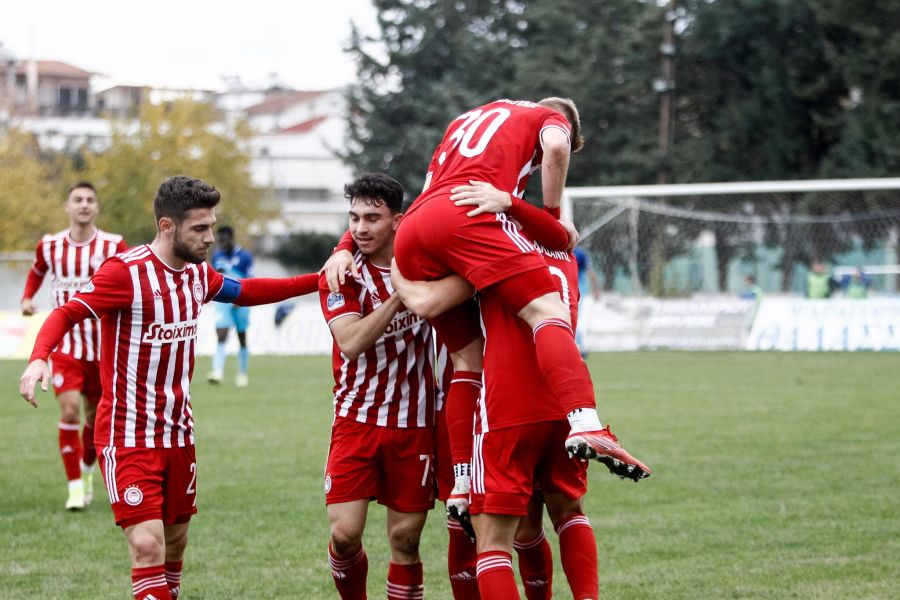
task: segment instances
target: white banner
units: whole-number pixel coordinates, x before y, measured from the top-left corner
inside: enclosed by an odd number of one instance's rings
[[[838,299],[813,300],[786,298],[764,298],[746,342],[746,349],[753,350],[813,351],[900,351],[900,298]]]

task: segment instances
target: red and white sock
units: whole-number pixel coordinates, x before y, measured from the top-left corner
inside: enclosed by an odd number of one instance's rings
[[[183,565],[183,561],[168,561],[164,563],[166,581],[169,589],[170,594],[173,600],[177,599],[180,593],[180,588]]]
[[[556,531],[559,537],[560,559],[574,598],[578,600],[594,600],[599,598],[599,590],[597,545],[592,527],[588,518],[582,514],[576,513],[569,516],[556,526]]]
[[[388,600],[424,600],[424,585],[423,566],[421,562],[404,566],[390,561],[386,586]]]
[[[95,464],[97,456],[94,441],[94,429],[91,424],[85,423],[83,427],[81,436],[82,448],[82,456],[81,461],[90,468]]]
[[[134,598],[138,600],[173,600],[166,581],[164,564],[160,564],[150,567],[132,568],[132,586]]]
[[[450,583],[454,600],[480,600],[476,574],[477,553],[475,544],[463,530],[459,523],[452,519],[448,519],[447,526],[449,535],[448,554],[447,558]]]
[[[565,321],[558,319],[547,319],[537,324],[533,329],[537,361],[544,380],[560,401],[563,415],[577,408],[595,408],[596,404],[590,373],[577,347],[572,329]]]
[[[551,598],[552,592],[552,574],[553,570],[552,551],[542,529],[538,536],[527,542],[513,542],[518,558],[518,564],[525,591],[525,595],[528,600],[543,600]]]
[[[511,555],[502,551],[489,551],[478,554],[476,573],[479,591],[482,598],[491,599],[517,600],[521,598],[519,594],[512,566]]]
[[[82,453],[80,439],[80,426],[76,423],[68,423],[60,422],[58,426],[59,430],[59,447],[67,479],[70,481],[80,479],[81,475],[80,461]]]
[[[356,554],[346,557],[338,557],[334,553],[329,543],[329,560],[335,585],[340,597],[344,600],[366,600],[366,586],[368,567],[367,555],[362,545]]]

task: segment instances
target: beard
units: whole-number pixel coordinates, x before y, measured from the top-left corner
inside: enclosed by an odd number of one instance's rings
[[[177,227],[173,239],[173,252],[176,257],[186,262],[194,264],[199,264],[205,261],[206,256],[206,252],[200,253],[191,250],[191,249],[181,238]]]

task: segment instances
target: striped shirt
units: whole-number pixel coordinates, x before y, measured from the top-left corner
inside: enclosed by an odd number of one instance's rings
[[[192,411],[190,402],[189,383],[193,372],[198,318],[202,305],[211,300],[221,289],[225,279],[205,263],[189,264],[179,270],[169,267],[146,244],[106,261],[83,290],[72,299],[86,306],[102,322],[102,350],[105,357],[101,364],[103,395],[98,407],[95,427],[98,444],[119,447],[161,448],[182,447],[194,444]]]
[[[433,426],[435,394],[434,355],[431,325],[401,305],[386,329],[373,345],[354,360],[343,354],[337,344],[333,344],[333,371],[335,383],[333,394],[335,416],[384,427],[412,428]],[[337,319],[353,315],[363,318],[376,310],[393,292],[389,270],[370,263],[357,251],[356,257],[360,270],[360,279],[348,279],[338,293],[330,293],[323,275],[320,279],[320,297],[323,314],[329,325]]]
[[[26,287],[26,297],[32,297],[47,274],[51,276],[51,291],[54,308],[65,304],[74,294],[85,286],[105,259],[128,249],[122,236],[95,229],[93,235],[87,241],[77,242],[70,237],[70,229],[44,236],[37,246],[34,260]],[[72,328],[65,336],[55,351],[79,360],[99,361],[100,339],[99,323],[94,320],[87,320]]]

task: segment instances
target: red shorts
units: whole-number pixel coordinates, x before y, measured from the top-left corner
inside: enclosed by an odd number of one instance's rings
[[[57,396],[65,392],[76,391],[84,395],[87,400],[96,404],[102,395],[102,388],[100,376],[100,361],[91,361],[76,359],[69,355],[53,351],[50,356],[53,388]]]
[[[528,503],[536,486],[545,494],[558,493],[572,501],[584,495],[587,489],[587,462],[569,458],[563,443],[570,429],[567,420],[553,420],[506,428],[475,435],[473,459],[473,488],[470,509],[472,514],[486,513],[523,516],[527,514]]]
[[[454,273],[462,276],[479,290],[483,289],[514,274],[536,269],[546,270],[546,265],[531,243],[521,235],[505,213],[479,215],[473,218],[465,215],[472,207],[454,205],[449,199],[449,191],[434,190],[428,199],[417,204],[405,214],[396,234],[394,249],[398,267],[406,278],[414,280],[435,280]]]
[[[451,493],[455,483],[448,428],[446,422],[446,410],[441,409],[436,414],[434,458],[434,466],[437,500],[446,501]]]
[[[421,512],[430,510],[434,507],[433,456],[434,433],[432,427],[416,428],[392,428],[360,423],[352,419],[337,417],[333,425],[325,475],[325,487],[326,505],[365,499],[373,499],[397,512]]]
[[[161,519],[165,525],[186,523],[196,511],[196,470],[195,449],[193,445],[175,448],[139,448],[109,447],[97,448],[100,468],[117,525],[125,528],[147,520]]]

